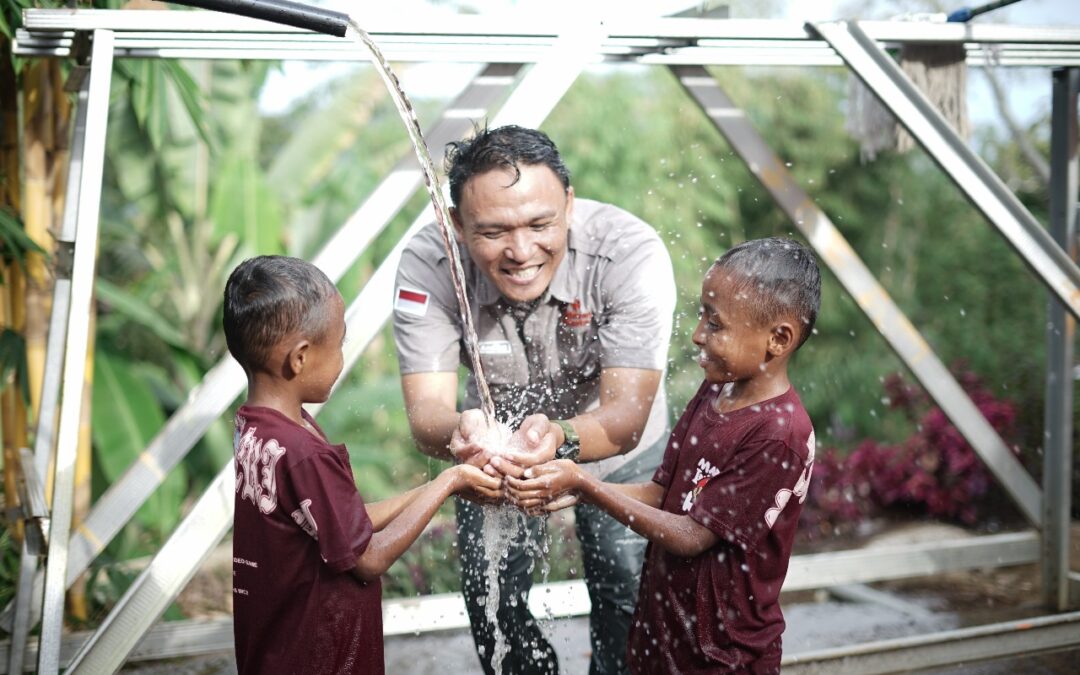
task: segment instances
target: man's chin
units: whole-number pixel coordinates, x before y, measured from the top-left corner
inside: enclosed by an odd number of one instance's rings
[[[546,289],[546,286],[539,284],[527,286],[521,286],[505,284],[499,284],[497,287],[501,295],[507,300],[514,303],[523,303],[533,301],[541,297]]]

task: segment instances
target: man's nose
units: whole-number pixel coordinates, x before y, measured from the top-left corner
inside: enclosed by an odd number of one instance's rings
[[[535,242],[531,231],[527,228],[523,228],[511,232],[506,251],[506,256],[510,259],[516,262],[524,262],[531,256],[532,250]]]

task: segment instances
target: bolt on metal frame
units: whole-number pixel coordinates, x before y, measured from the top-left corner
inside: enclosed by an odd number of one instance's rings
[[[1000,26],[911,25],[888,22],[867,22],[853,28],[873,37],[859,51],[843,43],[840,48],[817,39],[815,32],[788,22],[691,19],[664,19],[657,21],[608,24],[604,35],[595,34],[596,45],[578,52],[571,68],[547,58],[548,81],[559,80],[559,70],[573,70],[572,76],[565,72],[561,80],[567,87],[583,66],[592,61],[621,61],[672,65],[714,63],[789,63],[803,65],[834,65],[851,58],[875,57],[873,49],[881,50],[874,40],[892,41],[915,38],[921,41],[964,42],[972,50],[994,49],[1004,65],[1080,65],[1080,29]],[[17,34],[16,53],[26,56],[67,56],[75,40],[90,31],[113,42],[109,57],[190,58],[251,58],[366,59],[357,49],[340,49],[340,42],[260,22],[206,12],[174,12],[166,13],[89,10],[31,10],[26,13],[26,27]],[[488,62],[534,63],[551,54],[561,38],[551,27],[537,26],[510,29],[475,17],[461,17],[461,21],[440,21],[438,26],[411,21],[406,25],[373,26],[373,33],[392,60],[454,60]],[[1013,564],[1038,560],[1038,537],[1030,532],[1011,536],[1011,544],[985,536],[978,543],[938,546],[909,556],[910,551],[882,553],[880,562],[894,571],[879,574],[856,562],[845,574],[830,576],[826,573],[847,556],[858,560],[864,552],[846,552],[794,557],[786,589],[799,587],[800,569],[812,571],[803,578],[806,588],[853,581],[906,577],[911,567],[903,561],[921,560],[923,564],[913,566],[927,573],[947,568],[967,568],[987,565],[988,551],[1000,552],[1011,546],[1014,553],[1001,555],[997,564]],[[130,479],[124,486],[141,485],[148,486],[137,499],[121,508],[110,509],[113,515],[125,514],[118,522],[109,518],[102,529],[117,531],[172,467],[242,390],[242,380],[227,398],[223,395],[201,410],[176,415],[165,427],[173,430],[174,438],[188,437],[187,448],[173,448],[169,468],[163,468],[156,458],[145,451],[137,464],[151,465],[147,475]],[[228,506],[220,505],[221,492],[212,487],[200,502],[215,503],[201,511],[216,510],[217,516],[200,525],[196,512],[183,522],[167,546],[190,554],[186,566],[169,568],[170,589],[156,588],[157,577],[148,569],[149,581],[139,586],[147,602],[159,590],[171,598],[198,566],[194,551],[177,546],[179,542],[195,537],[203,540],[198,556],[210,549],[221,536],[214,534],[223,517],[231,521],[231,491],[226,491]],[[354,341],[348,363],[353,363],[390,312],[389,301],[396,256],[392,253],[350,308],[350,321],[362,324],[355,333],[350,325],[350,334],[364,333],[364,339]],[[874,301],[883,301],[894,307],[885,295],[878,296],[872,284],[861,287],[872,290],[860,304],[897,351],[923,342],[900,313],[884,315]],[[1038,489],[1026,474],[1018,478],[1010,464],[999,462],[994,474],[1001,477],[1030,520],[1044,508],[1052,511],[1058,503],[1041,503]],[[190,398],[189,405],[211,397],[220,387],[207,385],[234,382],[237,374],[219,373],[235,363],[224,362],[214,369]],[[97,540],[93,530],[81,528],[71,540],[71,557],[75,558],[76,538],[82,536],[90,546],[81,564],[84,568],[113,535],[108,535],[105,541]],[[382,227],[376,228],[366,240],[350,239],[344,231],[361,220],[359,211],[332,241],[338,249],[354,247],[357,255]],[[137,619],[134,623],[142,632],[154,621],[161,610],[136,609],[137,601],[122,602]],[[1054,258],[1053,250],[1041,251],[1055,263],[1052,272],[1069,281],[1075,280],[1075,267]],[[50,641],[42,640],[41,651],[49,666],[55,665],[60,643],[50,634]],[[388,221],[420,182],[417,170],[414,182],[404,193],[382,222]],[[546,86],[534,85],[530,96],[517,97],[523,109],[530,107],[528,99],[542,95]],[[827,247],[818,250],[826,264],[839,262]],[[85,213],[84,198],[96,199],[88,192],[80,191],[78,213]],[[832,24],[813,27],[839,40]],[[856,257],[846,257],[844,261],[850,271],[862,266]],[[382,322],[372,322],[371,306],[381,307]],[[414,224],[411,232],[431,219],[427,211]],[[818,244],[843,242],[843,238],[818,237]],[[116,621],[112,614],[92,641]],[[227,467],[214,485],[231,478],[231,470]],[[561,97],[565,87],[552,93],[551,106]],[[978,175],[965,181],[985,182],[988,176]],[[750,141],[765,145],[750,128]],[[1039,250],[1024,256],[1031,266]],[[768,55],[780,52],[791,57],[769,59]],[[911,328],[907,335],[897,336],[897,328]],[[51,592],[59,594],[62,609],[63,585],[57,591],[54,585]],[[1059,279],[1042,277],[1052,288]],[[79,575],[68,565],[68,580]],[[294,50],[281,46],[294,42],[299,46]],[[993,451],[980,450],[981,455],[994,457]],[[852,277],[849,270],[848,278],[866,283],[860,276]],[[543,119],[538,120],[520,122],[535,126]],[[100,179],[94,187],[100,200]],[[1009,213],[1013,218],[1022,219],[1024,214]],[[405,238],[394,251],[399,255]],[[126,651],[116,657],[121,664]],[[826,581],[815,585],[815,576]],[[1075,172],[1071,179],[1075,196]],[[163,571],[164,561],[154,571]],[[91,138],[83,139],[90,149]],[[106,60],[94,59],[99,66]],[[73,311],[68,321],[78,316]],[[69,201],[69,211],[76,205]],[[85,334],[82,339],[85,352]]]

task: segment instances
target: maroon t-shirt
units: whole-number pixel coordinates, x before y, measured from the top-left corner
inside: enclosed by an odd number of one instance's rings
[[[373,528],[355,483],[344,445],[331,445],[272,408],[243,406],[237,411],[234,441],[236,484],[233,547],[234,632],[238,673],[384,673],[380,582],[363,583],[349,572],[370,541]],[[305,419],[322,433],[305,411]]]
[[[632,672],[651,675],[659,673],[778,672],[784,622],[778,598],[788,565],[799,516],[811,475],[815,441],[812,425],[794,389],[767,401],[724,414],[712,407],[719,388],[705,381],[673,430],[663,461],[652,480],[665,487],[662,509],[671,513],[686,514],[721,537],[714,547],[693,558],[678,557],[651,542],[647,549],[638,601],[629,639],[628,659]]]

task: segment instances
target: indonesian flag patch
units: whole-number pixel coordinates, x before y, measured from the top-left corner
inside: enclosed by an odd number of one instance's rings
[[[427,292],[402,287],[398,287],[395,296],[394,308],[397,311],[418,316],[424,316],[427,310],[430,297]]]

